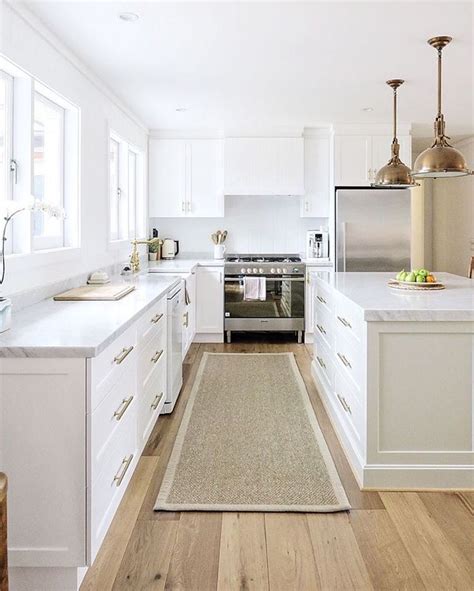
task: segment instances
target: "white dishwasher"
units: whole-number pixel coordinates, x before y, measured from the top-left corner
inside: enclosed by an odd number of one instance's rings
[[[181,389],[183,381],[182,376],[182,319],[184,303],[184,281],[180,281],[179,286],[169,292],[167,299],[167,315],[168,319],[167,326],[167,389],[166,400],[161,414],[168,414],[172,412]]]

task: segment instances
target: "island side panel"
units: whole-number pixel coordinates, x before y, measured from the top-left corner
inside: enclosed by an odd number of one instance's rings
[[[12,569],[21,570],[15,567],[76,567],[86,565],[86,455],[85,450],[86,432],[85,359],[76,359],[0,358],[0,470],[7,473],[9,480],[9,564]]]
[[[472,486],[474,478],[473,468],[473,322],[410,322],[368,322],[368,378],[367,401],[368,407],[367,464],[364,474],[364,487],[399,488],[467,488]]]

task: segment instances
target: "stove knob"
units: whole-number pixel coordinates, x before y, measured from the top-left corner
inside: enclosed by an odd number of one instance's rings
[[[252,273],[252,269],[251,268],[247,268],[247,273]]]
[[[287,269],[286,268],[282,268],[284,269],[282,270],[285,275],[287,273]]]
[[[275,268],[271,268],[270,271],[270,273],[274,274],[275,272]]]
[[[258,271],[258,269],[257,268],[253,268],[253,272],[255,275]]]
[[[259,268],[259,273],[264,273],[264,269],[263,268]]]
[[[277,268],[277,273],[281,274],[282,271],[281,268]]]
[[[243,273],[247,272],[246,271],[246,269],[245,268],[241,268],[240,272]]]

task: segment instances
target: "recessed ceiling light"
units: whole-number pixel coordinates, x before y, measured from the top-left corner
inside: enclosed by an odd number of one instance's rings
[[[176,112],[186,112],[188,109],[184,107],[178,107],[180,108],[176,108]]]
[[[372,107],[366,107],[361,109],[363,110],[361,111],[368,112],[373,112],[374,110],[374,108]]]
[[[129,12],[119,13],[119,18],[124,21],[129,22],[134,22],[138,20],[139,19],[139,15],[135,13]]]

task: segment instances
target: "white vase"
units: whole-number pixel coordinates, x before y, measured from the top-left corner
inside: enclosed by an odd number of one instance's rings
[[[225,252],[226,248],[224,244],[216,244],[218,245],[214,245],[214,258],[217,259],[223,259],[224,257]]]

